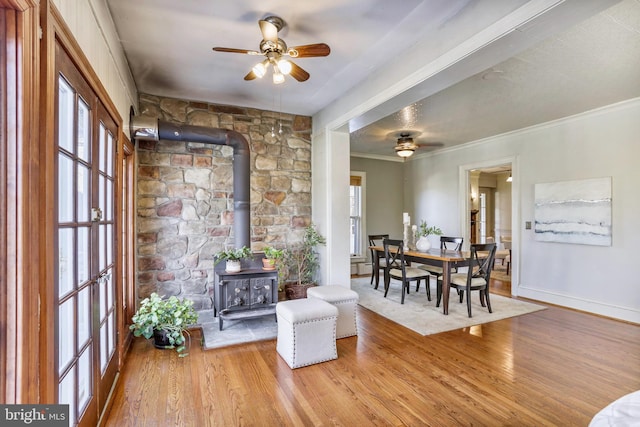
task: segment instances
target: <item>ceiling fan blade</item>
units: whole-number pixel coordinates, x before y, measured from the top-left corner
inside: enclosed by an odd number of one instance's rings
[[[296,64],[290,61],[291,65],[291,70],[289,74],[290,75],[296,79],[297,81],[302,82],[308,80],[310,76],[308,72],[303,69]]]
[[[278,29],[275,25],[268,21],[264,20],[260,20],[259,23],[262,34],[264,40],[273,41],[271,42],[277,43],[278,39]]]
[[[319,57],[328,56],[330,53],[330,48],[327,44],[323,43],[318,43],[314,44],[304,45],[292,47],[288,49],[287,54],[292,57]]]
[[[252,69],[244,78],[244,80],[248,81],[253,80],[257,78],[257,76]]]
[[[257,51],[242,49],[231,48],[219,47],[213,47],[212,50],[220,52],[237,53],[253,55],[260,55],[263,53]]]
[[[427,142],[425,143],[420,143],[416,145],[420,148],[440,148],[444,146],[444,143],[440,142]]]

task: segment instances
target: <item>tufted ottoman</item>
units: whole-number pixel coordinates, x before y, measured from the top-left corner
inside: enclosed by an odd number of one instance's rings
[[[327,302],[337,307],[339,312],[337,321],[336,332],[336,337],[341,338],[353,336],[357,336],[356,307],[359,301],[359,297],[358,293],[343,286],[331,285],[312,287],[307,290],[307,298],[319,299]]]
[[[278,302],[276,306],[276,312],[278,325],[277,342],[276,350],[292,369],[335,359],[337,358],[336,335],[336,325],[338,314],[338,309],[327,302],[317,299],[303,299]]]

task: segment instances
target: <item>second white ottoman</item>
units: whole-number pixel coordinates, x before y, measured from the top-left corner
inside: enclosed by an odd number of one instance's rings
[[[336,332],[336,338],[343,338],[357,335],[356,307],[359,301],[359,296],[357,292],[342,286],[334,285],[327,285],[309,288],[307,291],[307,298],[313,298],[325,301],[337,307],[339,312],[337,321]]]
[[[317,299],[303,299],[278,302],[276,306],[276,312],[278,325],[277,342],[276,350],[292,369],[331,360],[337,359],[336,334],[336,325],[338,314],[338,309],[327,302]]]

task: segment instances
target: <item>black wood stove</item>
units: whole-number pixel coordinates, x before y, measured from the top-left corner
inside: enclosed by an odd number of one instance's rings
[[[264,270],[262,266],[263,254],[254,254],[253,259],[242,260],[242,271],[234,273],[226,272],[225,267],[226,262],[222,260],[214,268],[215,275],[214,290],[214,316],[219,317],[219,328],[222,330],[224,320],[238,320],[273,315],[275,320],[275,307],[278,300],[278,277],[277,270]]]

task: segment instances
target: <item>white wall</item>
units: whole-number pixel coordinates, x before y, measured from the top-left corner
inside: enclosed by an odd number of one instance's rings
[[[327,246],[319,248],[320,260],[319,283],[350,287],[350,265],[349,218],[350,214],[349,175],[350,170],[349,159],[349,134],[344,132],[327,132],[312,135],[312,219],[320,231],[327,239]]]
[[[413,184],[413,196],[418,210],[432,222],[453,233],[460,232],[461,203],[459,199],[459,167],[466,164],[512,156],[517,158],[512,188],[519,198],[513,200],[518,206],[519,215],[513,217],[514,253],[518,267],[514,272],[512,287],[514,294],[521,296],[640,323],[640,277],[635,276],[634,267],[640,235],[637,219],[640,206],[636,183],[640,182],[640,168],[636,165],[640,155],[638,140],[640,133],[640,98],[569,118],[468,144],[462,147],[408,163],[407,177]],[[541,242],[536,241],[532,230],[524,230],[525,221],[534,221],[534,184],[611,176],[613,183],[613,235],[611,247]]]
[[[138,103],[137,90],[121,45],[108,9],[104,0],[53,0],[53,4],[58,10],[86,56],[117,109],[123,121],[124,132],[128,135],[129,110],[132,105],[137,109]]]

